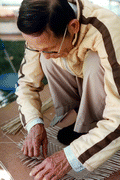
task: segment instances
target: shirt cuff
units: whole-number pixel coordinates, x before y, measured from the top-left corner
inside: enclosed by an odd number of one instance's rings
[[[26,125],[26,128],[29,134],[30,129],[35,125],[38,124],[44,124],[44,122],[41,118],[37,118],[35,119],[31,122]]]
[[[85,169],[85,168],[82,164],[75,156],[72,150],[71,149],[70,145],[65,148],[64,149],[65,154],[68,161],[74,171],[79,172]]]

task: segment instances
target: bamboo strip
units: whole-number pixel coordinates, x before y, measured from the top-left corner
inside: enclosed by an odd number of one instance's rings
[[[19,117],[14,118],[16,119],[12,119],[6,123],[6,124],[1,127],[1,129],[9,134],[13,134],[14,135],[20,131],[23,127],[22,125]],[[41,113],[43,113],[51,107],[53,106],[53,102],[51,96],[50,98],[46,100],[43,104],[41,108]]]

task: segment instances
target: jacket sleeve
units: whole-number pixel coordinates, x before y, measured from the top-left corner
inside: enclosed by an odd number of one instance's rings
[[[95,26],[91,28],[96,31],[98,25],[99,29],[98,34],[99,34],[99,38],[94,40],[94,46],[92,50],[97,51],[99,55],[101,60],[101,64],[104,69],[105,72],[104,77],[104,86],[106,94],[105,104],[106,103],[103,113],[103,119],[102,119],[98,122],[96,127],[91,130],[85,135],[82,136],[71,143],[70,145],[73,152],[81,163],[90,171],[92,171],[95,169],[108,159],[117,151],[120,149],[120,19],[116,15],[112,14],[111,18],[108,17],[110,13],[106,12],[101,13],[101,16],[107,14],[106,15],[106,18],[103,19],[100,17],[100,19],[96,18],[93,19],[97,21],[97,23],[92,21],[93,25]],[[104,20],[106,22],[103,24]]]
[[[32,51],[26,48],[25,49],[24,57],[21,64],[20,69],[18,73],[19,78],[18,82],[18,86],[16,90],[17,100],[18,105],[19,103],[19,108],[20,118],[22,123],[25,129],[27,124],[32,122],[34,119],[38,119],[42,118],[41,109],[41,103],[39,91],[41,91],[42,90],[44,86],[42,82],[42,80],[44,76],[41,66],[40,61],[40,53],[38,52]]]

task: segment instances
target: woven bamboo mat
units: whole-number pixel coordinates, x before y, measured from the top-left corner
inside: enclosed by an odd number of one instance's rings
[[[120,169],[120,151],[118,151],[114,156],[107,161],[101,166],[99,168],[92,172],[90,172],[87,170],[86,169],[78,173],[77,173],[72,170],[63,178],[60,180],[68,180],[66,179],[73,180],[103,180],[109,177],[115,172],[119,171]],[[48,156],[49,156],[58,151],[63,149],[65,146],[59,142],[58,142],[57,138],[57,134],[60,129],[58,126],[54,126],[56,127],[50,127],[46,128],[48,139]],[[28,168],[32,168],[36,165],[42,162],[43,161],[43,157],[41,157],[41,156],[37,158],[35,157],[32,158],[24,156],[21,152],[20,150],[17,154],[17,155],[20,159],[23,164],[24,166],[25,164]],[[21,140],[18,145],[19,148],[21,148],[24,140]]]

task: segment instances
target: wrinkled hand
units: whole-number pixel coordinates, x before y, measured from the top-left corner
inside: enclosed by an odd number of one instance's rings
[[[36,124],[36,125],[32,127],[24,142],[23,146],[21,150],[22,150],[24,155],[29,156],[31,157],[36,156],[36,157],[40,155],[40,147],[42,144],[42,152],[44,157],[46,158],[47,156],[47,144],[48,144],[46,131],[43,124]]]
[[[38,165],[31,171],[30,176],[34,176],[34,180],[59,180],[61,178],[71,170],[71,167],[67,159],[63,150],[60,151],[45,159],[42,163]]]

